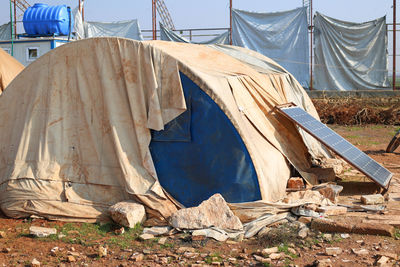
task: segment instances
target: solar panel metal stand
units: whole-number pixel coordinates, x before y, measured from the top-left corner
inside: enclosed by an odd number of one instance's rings
[[[293,103],[289,103],[275,106],[274,111],[278,114],[282,115],[290,120],[329,148],[346,161],[380,186],[384,189],[384,193],[388,192],[389,185],[393,174],[373,159],[332,130],[298,106]]]

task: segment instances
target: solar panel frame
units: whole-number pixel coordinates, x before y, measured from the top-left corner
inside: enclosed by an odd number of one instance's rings
[[[276,106],[275,110],[296,124],[322,143],[328,147],[357,169],[383,188],[387,189],[393,174],[373,159],[324,124],[317,120],[301,108],[293,104],[285,104],[287,105]]]

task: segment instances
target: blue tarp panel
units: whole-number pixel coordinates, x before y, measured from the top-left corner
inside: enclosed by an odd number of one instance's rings
[[[170,194],[181,203],[187,207],[196,206],[216,193],[221,193],[227,202],[247,202],[261,199],[261,195],[256,172],[249,154],[240,136],[228,118],[215,102],[192,81],[181,73],[181,79],[187,107],[187,111],[174,120],[167,124],[164,130],[159,132],[153,131],[150,149],[160,183],[166,190]]]

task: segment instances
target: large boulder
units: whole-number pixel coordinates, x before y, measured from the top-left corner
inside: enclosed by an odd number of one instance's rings
[[[113,220],[117,223],[121,225],[126,227],[133,228],[138,223],[143,223],[146,219],[146,215],[144,206],[133,201],[122,201],[124,202],[119,202],[110,207],[109,211]]]
[[[238,217],[233,214],[223,197],[219,194],[215,194],[207,200],[202,202],[199,206],[190,208],[181,209],[172,214],[170,222],[173,227],[181,229],[200,229],[209,228],[213,226],[225,230],[242,230],[243,226]]]

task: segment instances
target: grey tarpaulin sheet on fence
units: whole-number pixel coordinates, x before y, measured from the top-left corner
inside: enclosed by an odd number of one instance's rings
[[[265,13],[257,13],[233,9],[232,18],[233,22],[232,29],[232,41],[233,45],[244,47],[254,50],[275,60],[290,72],[299,81],[302,86],[308,87],[309,81],[309,54],[307,12],[305,7],[283,12]]]
[[[315,45],[315,89],[322,90],[360,90],[387,89],[390,85],[388,79],[387,42],[386,22],[386,17],[363,23],[355,23],[342,21],[328,17],[317,12],[315,19],[314,37]]]
[[[81,39],[95,37],[122,37],[137,40],[143,40],[143,38],[138,21],[136,19],[124,21],[112,22],[84,22],[78,8],[73,9],[74,23],[74,31],[77,39]]]
[[[141,33],[138,21],[135,19],[132,20],[115,22],[84,22],[85,34],[86,38],[95,37],[123,37],[136,40],[143,40],[143,37]]]
[[[0,26],[0,40],[10,40],[11,38],[11,28],[10,23],[6,23],[8,24],[4,24]]]
[[[221,34],[210,40],[202,42],[195,42],[188,40],[180,35],[169,29],[165,27],[164,26],[164,25],[160,23],[160,34],[161,40],[179,42],[189,43],[202,44],[229,44],[229,32],[227,31]]]

